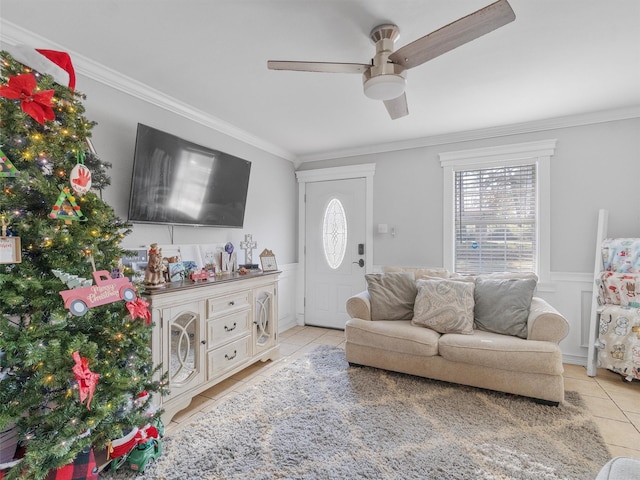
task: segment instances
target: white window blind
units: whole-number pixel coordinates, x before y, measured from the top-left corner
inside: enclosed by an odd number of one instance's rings
[[[508,271],[512,272],[537,271],[537,207],[536,164],[531,164],[462,170],[455,171],[455,212],[454,216],[455,238],[455,272],[474,274]]]

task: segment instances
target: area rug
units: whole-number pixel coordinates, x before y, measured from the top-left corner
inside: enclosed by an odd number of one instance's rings
[[[344,351],[335,347],[320,346],[309,354],[285,367],[262,382],[222,403],[218,407],[165,437],[163,455],[142,474],[137,475],[123,467],[115,473],[102,473],[104,479],[161,479],[166,480],[261,479],[376,479],[532,479],[593,479],[610,457],[596,426],[578,394],[567,391],[565,401],[558,407],[540,405],[526,398],[425,379],[366,367],[351,367],[345,360]]]

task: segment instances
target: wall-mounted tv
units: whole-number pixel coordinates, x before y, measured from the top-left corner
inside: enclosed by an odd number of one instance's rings
[[[228,227],[243,227],[250,172],[251,162],[219,151],[202,146],[142,124],[138,124],[128,216],[128,222],[178,225]]]

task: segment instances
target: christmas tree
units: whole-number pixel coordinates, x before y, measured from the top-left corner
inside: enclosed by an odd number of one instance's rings
[[[74,89],[75,78],[69,60],[64,66],[69,72],[69,84],[61,84],[46,72],[37,72],[3,50],[0,54],[0,157],[0,217],[5,229],[0,244],[19,245],[19,251],[0,256],[0,432],[15,423],[25,452],[22,461],[7,472],[6,478],[43,479],[49,471],[72,462],[79,452],[89,446],[100,450],[129,431],[150,422],[149,396],[142,396],[143,392],[159,392],[163,386],[153,379],[155,373],[150,350],[151,328],[145,302],[134,294],[123,301],[91,302],[86,310],[73,313],[66,307],[60,292],[75,286],[87,285],[95,270],[112,272],[116,278],[120,258],[127,253],[119,244],[130,229],[101,198],[100,191],[110,183],[106,170],[110,165],[100,160],[90,147],[89,138],[95,124],[84,117],[83,95]]]

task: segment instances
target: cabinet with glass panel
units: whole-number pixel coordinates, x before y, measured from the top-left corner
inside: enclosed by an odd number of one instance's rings
[[[168,284],[164,287],[147,291],[144,295],[149,304],[154,324],[152,347],[154,363],[161,366],[158,376],[165,374],[169,393],[153,400],[164,409],[163,420],[166,424],[178,412],[188,406],[194,396],[255,362],[276,359],[279,353],[277,333],[277,304],[278,272],[244,274],[230,274],[208,281],[195,283],[188,280]]]

